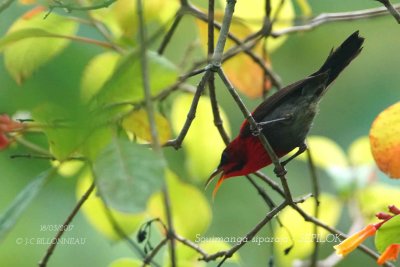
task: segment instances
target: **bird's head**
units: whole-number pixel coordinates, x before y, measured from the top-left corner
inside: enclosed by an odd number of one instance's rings
[[[221,174],[219,179],[213,191],[213,198],[224,180],[228,178],[236,176],[243,175],[242,171],[246,163],[246,154],[244,150],[245,147],[241,144],[241,140],[238,138],[236,138],[226,147],[222,153],[220,162],[218,166],[212,173],[208,179],[206,183],[206,188],[211,182],[215,177]]]

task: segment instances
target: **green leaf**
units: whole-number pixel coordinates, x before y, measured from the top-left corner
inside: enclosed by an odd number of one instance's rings
[[[73,115],[76,115],[65,107],[60,106],[52,103],[47,103],[41,105],[33,111],[33,117],[37,122],[47,126],[48,127],[44,127],[44,132],[47,136],[51,153],[59,160],[62,161],[76,152],[83,141],[84,132],[88,130],[87,124],[84,123],[83,114],[81,118]]]
[[[378,250],[378,251],[382,253],[389,245],[394,244],[400,244],[400,216],[398,215],[397,215],[382,225],[377,232],[375,238],[375,245]]]
[[[95,187],[94,191],[85,202],[82,208],[82,212],[91,225],[102,234],[111,240],[120,240],[121,236],[116,231],[113,225],[110,221],[109,216],[107,213],[107,208],[98,193]],[[129,235],[137,231],[144,221],[146,217],[145,213],[126,213],[118,211],[109,207],[108,208],[113,218],[120,228],[128,235]],[[76,196],[79,200],[89,187],[93,181],[92,172],[86,171],[79,177],[76,189]]]
[[[210,207],[203,193],[193,186],[192,185],[181,182],[177,176],[170,171],[167,171],[166,176],[172,210],[172,214],[175,231],[182,236],[194,240],[197,234],[201,234],[205,232],[210,224],[212,215]],[[161,193],[156,193],[151,198],[148,205],[148,211],[152,216],[160,218],[165,222],[166,222],[165,210],[163,198]],[[196,213],[192,211],[196,209]]]
[[[67,46],[70,41],[66,36],[74,35],[77,29],[77,23],[73,21],[53,13],[44,20],[45,11],[38,9],[34,9],[17,20],[10,28],[5,37],[0,40],[0,51],[4,48],[4,59],[5,65],[8,71],[18,84],[21,84],[25,79],[30,77],[32,73],[62,51]]]
[[[38,194],[45,184],[48,179],[54,174],[55,169],[51,169],[41,173],[32,181],[19,193],[11,204],[7,209],[0,217],[0,240],[2,240],[8,232],[14,226],[21,215],[25,210],[28,206]]]
[[[97,158],[94,164],[94,171],[99,192],[104,198],[107,204],[116,209],[121,211],[134,213],[143,211],[146,207],[147,201],[151,194],[156,191],[160,190],[164,180],[165,163],[162,157],[158,155],[147,147],[133,143],[123,139],[113,138],[111,142]]]
[[[113,75],[105,84],[98,94],[97,100],[100,105],[124,102],[133,102],[142,100],[144,96],[140,62],[138,51],[133,51],[122,59],[120,63],[117,67]],[[178,75],[177,68],[169,61],[165,58],[153,52],[147,52],[147,59],[149,64],[150,82],[150,88],[153,95],[177,81]]]

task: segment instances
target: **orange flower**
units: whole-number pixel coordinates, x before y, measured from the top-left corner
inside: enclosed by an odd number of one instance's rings
[[[386,261],[391,260],[396,260],[399,255],[400,251],[400,244],[392,244],[388,246],[378,259],[377,262],[379,265],[383,265]]]
[[[334,246],[335,249],[337,254],[341,256],[345,256],[346,255],[355,249],[365,240],[369,237],[374,235],[377,229],[375,225],[371,224],[370,224],[360,231],[352,235],[344,240],[338,245]]]

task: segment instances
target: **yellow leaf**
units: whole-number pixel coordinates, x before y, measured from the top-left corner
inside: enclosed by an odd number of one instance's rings
[[[306,17],[306,18],[311,16],[312,14],[312,10],[307,0],[297,0],[297,4],[299,5],[304,17]]]
[[[325,169],[334,168],[338,167],[343,168],[348,166],[346,155],[343,151],[335,142],[328,138],[321,136],[311,136],[307,138],[307,144],[312,154],[314,163],[316,166]],[[297,158],[306,162],[307,158],[305,152]]]
[[[221,151],[225,148],[225,144],[220,136],[219,132],[213,123],[213,118],[210,100],[207,96],[201,96],[197,109],[196,116],[183,143],[183,147],[187,153],[186,166],[191,177],[195,180],[204,182],[213,170],[218,164],[220,160],[220,153],[216,153],[217,151]],[[173,129],[176,134],[180,132],[185,121],[193,98],[193,96],[189,94],[183,94],[175,98],[171,113],[171,120]],[[229,135],[230,133],[230,129],[228,121],[224,111],[219,107],[224,126]]]
[[[400,178],[400,101],[381,112],[374,121],[371,127],[369,137],[373,156],[380,170],[392,178]]]
[[[195,187],[181,182],[175,174],[170,171],[168,171],[166,175],[172,210],[172,215],[175,229],[178,234],[194,241],[196,234],[203,233],[206,231],[211,221],[211,211],[208,203],[204,195]],[[161,218],[165,223],[166,221],[164,202],[161,193],[155,193],[150,199],[148,203],[148,212],[154,217]]]
[[[281,220],[284,224],[285,228],[277,226],[275,233],[275,242],[274,247],[280,263],[279,266],[292,266],[292,261],[295,259],[299,259],[304,258],[311,254],[314,246],[313,242],[317,240],[320,242],[332,243],[338,241],[336,237],[325,230],[321,228],[318,228],[317,235],[314,235],[314,224],[307,222],[295,211],[291,208],[287,208],[279,215]],[[320,220],[329,225],[334,226],[337,222],[340,215],[341,205],[339,201],[334,196],[324,193],[320,195],[319,218]],[[315,207],[315,199],[310,198],[298,205],[308,214],[313,215]],[[284,255],[284,250],[292,245],[288,232],[289,230],[294,240],[294,246],[288,255]]]
[[[248,0],[246,1],[237,1],[235,9],[234,17],[240,19],[250,28],[252,32],[255,32],[262,28],[263,19],[265,15],[265,7],[264,9],[265,2],[257,0]],[[292,1],[271,0],[271,6],[272,10],[271,14],[271,18],[275,20],[272,30],[277,30],[289,27],[293,25],[293,21],[295,17],[295,12],[293,6]],[[286,36],[282,36],[277,38],[268,38],[267,45],[267,50],[269,53],[275,50],[283,44],[287,37]],[[223,0],[220,0],[221,5],[225,7],[227,1]]]
[[[112,240],[119,240],[120,236],[116,232],[113,226],[110,222],[106,212],[106,208],[103,202],[96,192],[97,190],[95,189],[86,201],[82,207],[82,211],[86,218],[93,227],[101,233],[107,237]],[[120,212],[113,209],[109,208],[115,220],[124,232],[129,235],[137,230],[145,220],[145,213],[132,214]],[[79,200],[89,187],[93,180],[91,173],[87,171],[87,172],[80,177],[77,184],[76,194]]]
[[[350,146],[348,151],[349,159],[351,163],[353,166],[362,165],[370,165],[374,163],[373,157],[372,157],[370,144],[368,136],[363,136],[354,141]]]
[[[131,113],[130,115],[123,119],[122,125],[124,129],[128,132],[145,141],[150,142],[152,141],[151,135],[151,131],[147,113],[144,109],[140,109]],[[161,144],[166,143],[171,137],[171,133],[169,124],[165,117],[164,117],[159,113],[155,113],[155,121],[157,129],[159,140]]]
[[[64,177],[70,177],[76,174],[81,170],[84,165],[84,161],[78,160],[73,160],[65,161],[65,162],[61,164],[60,161],[56,160],[55,160],[50,161],[50,162],[52,166],[57,167],[58,174],[59,174]]]

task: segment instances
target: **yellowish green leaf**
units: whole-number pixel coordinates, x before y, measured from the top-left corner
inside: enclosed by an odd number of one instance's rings
[[[245,1],[237,1],[235,9],[234,17],[241,20],[250,28],[253,33],[261,29],[263,23],[263,19],[265,15],[265,9],[264,7],[265,3],[257,0],[249,0]],[[271,18],[275,20],[272,29],[273,30],[277,30],[289,27],[293,25],[293,21],[295,17],[295,13],[292,1],[271,0]],[[283,44],[287,37],[286,36],[282,36],[277,38],[268,38],[267,43],[267,48],[269,53],[275,50]],[[225,7],[227,1],[223,0],[220,0],[221,5]]]
[[[100,153],[109,143],[114,133],[113,127],[109,127],[105,126],[103,127],[98,127],[93,131],[90,134],[85,140],[82,147],[82,154],[89,159],[94,160],[95,160]]]
[[[187,154],[186,166],[191,178],[197,181],[205,181],[218,164],[220,160],[220,153],[217,152],[222,150],[226,147],[217,129],[214,125],[212,111],[209,98],[203,95],[200,99],[197,109],[196,116],[183,143],[183,146]],[[189,94],[181,94],[174,101],[171,116],[171,121],[174,132],[178,134],[181,130],[187,117],[188,112],[192,102],[193,96]],[[220,111],[224,126],[229,135],[230,132],[230,127],[225,113],[220,106]]]
[[[131,102],[143,100],[144,94],[142,79],[142,74],[138,51],[133,51],[122,58],[111,77],[107,80],[102,88],[98,93],[96,99],[100,105]],[[164,57],[157,54],[158,53],[147,51],[147,58],[149,66],[148,70],[150,74],[149,80],[151,93],[155,94],[166,88],[175,82],[178,77],[178,72],[175,65]]]
[[[374,121],[371,127],[369,137],[373,156],[380,170],[392,178],[400,178],[400,105],[400,101],[381,112]]]
[[[166,176],[172,209],[172,216],[176,232],[180,235],[190,239],[194,240],[197,234],[204,233],[207,229],[211,221],[211,211],[208,203],[204,195],[194,186],[181,182],[176,175],[169,171],[168,170]],[[164,222],[166,221],[164,205],[163,199],[161,193],[155,193],[150,199],[148,203],[148,211],[152,216],[161,218]]]
[[[296,0],[298,5],[299,5],[300,8],[304,17],[306,17],[306,18],[311,16],[312,14],[312,10],[310,5],[307,0]]]
[[[77,30],[77,23],[64,17],[58,15],[54,13],[45,19],[43,19],[47,11],[39,7],[28,12],[17,20],[13,24],[4,38],[0,42],[0,47],[4,44],[13,41],[12,46],[7,46],[4,51],[4,60],[6,68],[18,84],[21,84],[24,80],[32,75],[32,73],[62,51],[70,42],[65,36],[73,36]],[[46,37],[54,37],[52,38],[44,38]]]
[[[133,112],[128,116],[123,119],[122,124],[123,128],[128,132],[134,135],[138,138],[143,140],[147,142],[151,142],[151,131],[147,113],[144,109],[140,109]],[[155,113],[155,121],[157,129],[159,140],[162,144],[168,141],[171,137],[171,132],[169,124],[166,118],[159,113]]]
[[[351,165],[355,166],[360,165],[370,165],[374,163],[373,157],[372,157],[370,144],[368,136],[363,136],[354,141],[350,146],[348,152],[349,158]]]
[[[119,240],[120,236],[116,232],[107,215],[106,207],[102,200],[96,192],[96,188],[85,202],[81,209],[86,218],[93,227],[108,238],[112,240]],[[124,232],[129,235],[137,230],[145,220],[145,213],[126,213],[115,210],[109,207],[111,213],[115,220]],[[80,199],[90,186],[93,181],[93,177],[89,171],[85,172],[78,180],[76,192],[77,199]]]
[[[321,168],[326,169],[334,167],[347,167],[348,165],[346,156],[344,152],[335,142],[328,138],[321,136],[311,136],[307,138],[307,144],[312,154],[314,163],[316,166]],[[304,153],[297,158],[301,160],[306,161],[308,156]]]
[[[375,183],[374,185],[358,191],[356,195],[359,205],[362,214],[368,223],[376,223],[377,219],[376,220],[375,214],[379,212],[386,212],[389,205],[398,205],[400,202],[400,188],[381,183]]]
[[[57,167],[57,170],[58,174],[64,177],[70,177],[76,174],[83,168],[84,164],[84,162],[80,160],[70,160],[65,162],[61,164],[60,161],[56,160],[53,160],[50,162],[52,166]]]
[[[116,39],[128,39],[132,41],[134,40],[138,29],[136,1],[126,0],[118,0],[113,5],[106,9],[95,10],[91,12],[95,18],[99,19],[106,24],[113,34]],[[147,22],[159,22],[160,24],[164,24],[173,18],[180,5],[177,0],[171,0],[167,1],[163,0],[152,0],[150,1],[143,1],[143,8]]]
[[[86,101],[90,100],[100,89],[104,84],[111,76],[114,71],[118,61],[121,56],[114,52],[107,52],[102,54],[98,55],[92,59],[86,67],[82,77],[81,86],[81,95],[83,100]]]
[[[312,253],[314,246],[314,242],[316,239],[320,242],[332,242],[337,241],[336,237],[321,228],[318,228],[317,235],[314,235],[314,224],[307,222],[295,211],[291,208],[286,208],[279,216],[287,229],[277,226],[275,233],[275,238],[280,241],[273,244],[279,261],[279,266],[292,266],[292,261],[295,259],[301,259],[307,257]],[[334,196],[324,193],[320,195],[319,219],[330,226],[334,226],[337,222],[340,216],[341,208],[341,204]],[[298,205],[308,214],[313,215],[315,208],[315,199],[311,198]],[[289,230],[294,240],[295,244],[288,255],[284,255],[284,250],[292,245],[288,232]]]

